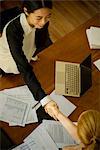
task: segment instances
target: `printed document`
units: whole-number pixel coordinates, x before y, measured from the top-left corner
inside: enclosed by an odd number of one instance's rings
[[[38,146],[38,144],[34,142],[34,140],[30,141],[26,142],[28,143],[23,143],[20,145],[12,149],[13,150],[43,150],[40,146],[39,144]]]
[[[12,149],[13,150],[30,150],[29,146],[25,143],[23,143],[18,146]],[[38,150],[38,149],[37,148],[37,150]]]
[[[63,148],[63,147],[68,145],[72,145],[76,144],[76,142],[70,135],[67,131],[62,125],[59,121],[47,120],[43,120],[42,127],[43,125],[44,131],[45,129],[56,144],[58,148]]]
[[[21,86],[13,88],[3,90],[2,92],[8,95],[13,96],[17,98],[18,98],[23,101],[27,101],[27,102],[32,104],[33,107],[37,102],[34,98],[32,94],[29,90],[27,86],[25,85],[26,86]]]
[[[25,121],[27,117],[30,107],[30,104],[26,103],[22,101],[20,101],[16,98],[10,96],[6,96],[6,95],[0,92],[0,105],[1,103],[0,108],[1,108],[0,113],[0,120],[3,121],[16,123],[16,124],[24,126],[25,125]]]
[[[22,102],[26,103],[30,105],[30,108],[26,119],[25,124],[34,123],[34,122],[38,122],[37,113],[36,115],[37,106],[36,108],[32,108],[39,102],[36,101],[26,85],[25,86],[21,86],[9,89],[6,89],[2,91],[0,91],[0,93],[4,93],[7,98],[9,96],[15,99],[16,98],[21,102]],[[19,125],[15,123],[10,121],[9,124],[11,126],[12,126]]]
[[[55,143],[49,135],[47,131],[45,130],[43,130],[45,129],[41,127],[43,126],[39,125],[25,140],[23,141],[28,145],[29,145],[30,149],[35,150],[35,149],[32,149],[32,146],[30,144],[32,142],[37,144],[39,148],[40,145],[41,148],[39,150],[58,150],[57,145]],[[36,149],[37,150],[39,149]]]

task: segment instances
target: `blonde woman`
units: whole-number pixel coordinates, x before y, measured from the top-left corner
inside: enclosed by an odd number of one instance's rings
[[[77,143],[81,143],[73,146],[66,146],[62,149],[65,150],[100,150],[100,112],[99,112],[95,110],[89,110],[82,113],[79,118],[77,124],[77,126],[68,118],[63,114],[54,106],[51,108],[53,109],[49,109],[49,111],[52,111],[57,119],[59,120],[66,129],[68,132],[76,142]]]

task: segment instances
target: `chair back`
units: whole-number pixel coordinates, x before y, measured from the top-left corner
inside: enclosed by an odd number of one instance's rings
[[[21,9],[19,7],[15,7],[13,8],[7,9],[1,12],[0,13],[0,33],[2,34],[3,29],[6,24],[12,19],[14,18],[21,13]]]

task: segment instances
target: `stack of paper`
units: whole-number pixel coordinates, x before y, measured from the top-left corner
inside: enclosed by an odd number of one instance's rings
[[[8,122],[10,126],[20,125],[21,126],[25,126],[25,124],[33,123],[38,121],[38,120],[37,116],[36,111],[41,105],[39,102],[35,101],[35,100],[32,95],[27,86],[20,86],[22,87],[18,87],[10,89],[6,89],[0,92],[0,120],[3,121]],[[67,116],[68,116],[75,110],[76,106],[73,104],[63,96],[55,94],[55,91],[53,91],[50,95],[50,96],[58,105],[60,110]]]
[[[89,44],[91,49],[100,49],[100,28],[98,27],[90,27],[90,29],[87,29],[86,32]]]
[[[76,143],[76,142],[66,130],[59,121],[44,120],[43,119],[43,123],[41,125],[43,126],[44,130],[46,130],[47,131],[49,135],[53,140],[56,144],[58,148],[63,148],[64,146],[71,145],[75,145]]]
[[[12,149],[15,150],[58,150],[57,146],[49,135],[47,131],[46,131],[41,125],[37,127],[24,141],[24,143]]]
[[[29,136],[24,139],[24,143],[23,143],[20,145],[12,149],[15,150],[23,150],[21,149],[26,150],[58,150],[60,148],[64,148],[62,147],[70,145],[74,145],[78,144],[69,134],[61,124],[60,122],[56,121],[48,120],[44,120],[43,123],[38,126]]]
[[[36,108],[32,109],[33,106],[37,104],[37,100],[36,102],[32,95],[27,86],[22,86],[20,87],[9,89],[5,89],[7,90],[0,91],[0,120],[3,121],[8,122],[10,126],[20,125],[21,126],[25,126],[25,124],[33,123],[38,121],[37,115],[36,112]]]

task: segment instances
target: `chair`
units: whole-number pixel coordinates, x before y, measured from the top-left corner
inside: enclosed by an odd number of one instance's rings
[[[15,145],[4,131],[3,129],[0,129],[0,150],[8,150],[13,147],[15,146]]]
[[[19,7],[15,7],[13,8],[7,9],[1,12],[0,13],[0,32],[1,36],[2,34],[3,29],[7,22],[8,22],[15,17],[21,13],[21,11]]]

